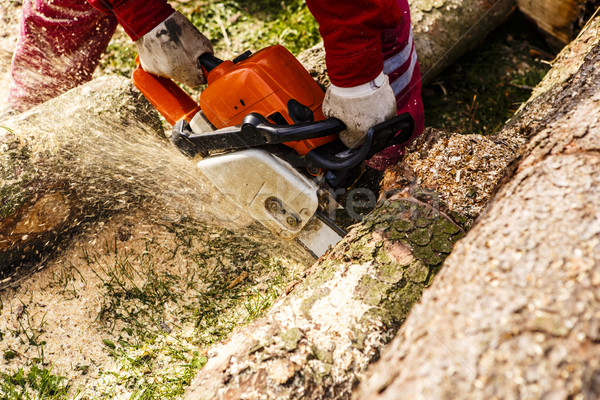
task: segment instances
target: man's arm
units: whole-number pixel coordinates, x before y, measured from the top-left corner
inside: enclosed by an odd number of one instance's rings
[[[16,111],[24,111],[59,95],[70,89],[90,80],[101,56],[105,50],[117,25],[115,17],[102,14],[93,8],[84,0],[32,0],[23,2],[18,42],[12,58],[10,76],[10,88],[7,106]]]
[[[166,0],[87,0],[92,6],[102,12],[115,15],[119,23],[132,40],[136,41],[149,32],[166,19],[175,11]]]
[[[411,33],[410,12],[407,0],[307,0],[307,4],[320,26],[319,30],[324,41],[327,69],[332,84],[326,95],[323,108],[326,115],[336,117],[345,122],[348,130],[340,135],[345,144],[352,148],[360,145],[368,128],[388,118],[395,113],[409,112],[415,121],[414,138],[423,131],[423,108],[420,93],[420,73]],[[382,169],[400,159],[405,146],[395,146],[376,157],[373,168]]]
[[[205,83],[205,78],[201,69],[198,64],[199,57],[203,54],[213,52],[212,46],[209,40],[195,28],[193,24],[180,13],[176,11],[164,0],[89,0],[91,5],[103,12],[114,14],[123,28],[136,44],[141,65],[147,71],[154,74],[171,78],[193,87]]]
[[[334,85],[340,87],[351,87],[366,83],[376,78],[383,69],[382,48],[382,32],[387,29],[392,29],[404,22],[405,18],[397,4],[396,0],[306,0],[307,5],[319,24],[319,30],[324,42],[326,53],[326,60],[329,78]]]

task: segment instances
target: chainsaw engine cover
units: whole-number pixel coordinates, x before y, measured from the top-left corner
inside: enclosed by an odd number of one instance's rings
[[[318,207],[317,186],[281,159],[262,149],[248,149],[202,159],[197,165],[201,172],[224,194],[256,220],[278,235],[285,238],[294,238],[311,219],[316,212]]]
[[[296,123],[290,113],[303,106],[316,121],[325,119],[321,109],[324,93],[321,88],[291,53],[282,46],[274,45],[263,49],[237,62],[225,61],[213,68],[207,75],[208,86],[201,94],[199,104],[207,119],[218,129],[230,126],[241,125],[245,117],[252,113],[261,115],[272,123],[279,125]],[[335,140],[337,136],[332,136],[295,142],[285,143],[304,156],[311,150],[324,144]]]

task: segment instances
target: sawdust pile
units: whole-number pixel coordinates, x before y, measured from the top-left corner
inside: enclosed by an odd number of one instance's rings
[[[251,231],[237,233],[189,220],[174,224],[158,224],[149,221],[144,211],[111,217],[76,237],[61,255],[42,265],[43,269],[22,282],[18,287],[0,292],[0,331],[3,337],[0,343],[0,371],[8,372],[42,363],[56,374],[68,378],[72,397],[77,393],[94,398],[111,395],[126,399],[149,383],[156,384],[167,399],[174,397],[206,359],[203,352],[212,343],[223,338],[236,326],[250,321],[264,311],[290,281],[299,277],[307,261],[304,254],[283,243],[257,239],[265,232]]]
[[[428,189],[434,190],[440,195],[440,199],[453,211],[474,220],[482,212],[498,182],[502,177],[506,166],[514,159],[523,140],[519,138],[505,138],[501,139],[494,136],[470,135],[458,135],[434,129],[428,128],[425,133],[414,142],[403,161],[413,169],[418,179],[419,183]]]

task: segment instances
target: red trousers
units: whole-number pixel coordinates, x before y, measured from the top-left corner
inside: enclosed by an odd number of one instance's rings
[[[367,161],[367,165],[374,169],[383,170],[388,166],[396,164],[401,158],[407,145],[424,131],[424,113],[421,95],[421,74],[414,45],[409,11],[407,0],[396,0],[403,14],[403,21],[396,28],[382,31],[383,70],[389,77],[391,86],[395,94],[399,114],[407,112],[413,117],[415,124],[413,135],[407,143],[390,147],[380,152]]]
[[[99,12],[91,7],[86,0],[24,0],[22,10],[22,20],[19,38],[12,62],[10,87],[8,104],[17,110],[23,111],[59,95],[70,89],[90,80],[95,69],[112,36],[117,25],[117,18]]]

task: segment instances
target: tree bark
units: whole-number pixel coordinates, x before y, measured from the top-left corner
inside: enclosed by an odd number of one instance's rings
[[[518,7],[522,12],[535,22],[538,27],[548,36],[549,42],[556,47],[561,48],[575,38],[581,29],[600,4],[598,0],[517,0]]]
[[[415,45],[423,78],[423,84],[427,84],[444,69],[466,52],[481,43],[487,35],[506,19],[515,8],[515,0],[409,0]],[[326,74],[325,55],[322,43],[304,52],[297,57],[307,67],[315,79],[323,85],[328,86],[329,82]]]
[[[486,36],[505,20],[515,8],[515,1],[509,0],[409,0],[415,44],[423,77],[423,85],[427,84],[444,69],[469,50],[482,43]]]
[[[208,354],[209,359],[186,393],[185,399],[287,398],[296,399],[348,398],[370,362],[376,359],[380,349],[394,333],[413,303],[417,300],[458,238],[464,233],[461,227],[439,209],[434,199],[414,187],[392,201],[386,201],[330,253],[311,268],[306,277],[287,290],[289,294],[274,305],[267,316],[237,330],[227,341],[212,348]]]
[[[441,238],[446,251],[462,233],[449,214],[475,217],[493,194],[494,184],[480,188],[476,183],[488,180],[496,184],[524,144],[541,131],[548,135],[583,102],[589,106],[594,105],[595,97],[588,101],[584,89],[597,86],[598,79],[593,68],[596,59],[581,58],[597,44],[597,29],[592,27],[580,40],[568,48],[528,102],[496,137],[450,135],[431,130],[411,147],[405,163],[387,173],[385,188],[387,199],[327,257],[314,266],[303,281],[276,305],[266,317],[238,330],[228,341],[209,351],[209,361],[188,390],[186,399],[229,398],[348,398],[350,390],[360,381],[369,363],[378,358],[379,352],[433,277],[446,253],[437,252]],[[428,321],[441,321],[433,334],[421,325],[424,306],[411,314],[413,325],[404,331],[413,342],[401,342],[403,352],[392,360],[399,365],[383,364],[363,394],[363,398],[374,398],[379,391],[393,399],[406,392],[403,385],[407,383],[418,388],[405,397],[417,397],[430,390],[436,396],[456,397],[476,391],[472,386],[450,391],[454,377],[444,374],[444,366],[457,361],[436,337],[452,326],[457,330],[447,333],[461,338],[462,327],[482,321],[503,323],[502,314],[494,314],[494,306],[512,308],[507,298],[520,298],[524,288],[519,286],[517,293],[499,292],[488,310],[478,305],[473,296],[464,296],[463,286],[445,286],[429,295]],[[535,193],[518,191],[519,180],[507,195],[508,207],[502,216],[488,217],[476,227],[504,226],[510,218],[517,223],[535,214],[533,209],[526,215],[517,213],[524,204],[514,199],[535,197]],[[509,247],[488,249],[489,244],[511,235],[517,227],[494,233],[490,231],[473,245],[463,241],[462,258],[477,250],[489,256],[518,253]],[[502,271],[490,271],[485,264],[472,261],[467,273],[463,270],[463,259],[454,255],[445,275],[459,272],[460,282],[471,281],[475,275],[483,282],[500,276]],[[581,193],[581,188],[595,181],[586,177],[561,204],[568,208]],[[433,364],[427,358],[435,358],[439,372],[431,378],[442,389],[426,384],[423,376]],[[548,234],[550,215],[544,215],[537,233],[526,236],[529,241]],[[476,340],[464,340],[461,345],[483,351]],[[413,379],[396,385],[394,377],[402,372]],[[436,204],[446,203],[450,212],[435,214]],[[416,361],[398,364],[398,356],[412,355]],[[580,198],[588,203],[596,200],[597,192]],[[582,134],[565,129],[566,139]],[[595,227],[584,223],[581,228],[593,234]],[[453,322],[457,315],[464,316],[463,326]],[[469,209],[460,205],[467,199],[474,200]],[[537,184],[532,179],[524,188],[534,189]],[[437,190],[423,195],[422,186]],[[451,303],[444,292],[453,288]],[[422,336],[429,340],[414,349]],[[480,291],[494,293],[478,282]],[[541,247],[548,257],[553,256],[548,247]],[[433,348],[446,350],[436,357]],[[477,318],[469,317],[472,310],[477,310]],[[528,173],[535,173],[535,164],[528,168]],[[477,194],[469,193],[472,186],[477,187]],[[582,219],[588,214],[581,212],[575,216]],[[536,181],[550,178],[548,172]],[[550,206],[545,204],[544,213],[549,214]],[[461,370],[459,362],[451,371]],[[519,313],[525,312],[519,300]],[[553,218],[566,218],[560,213]]]
[[[577,40],[565,49],[530,101],[510,123],[505,132],[517,130],[531,139],[480,220],[455,248],[433,285],[414,308],[397,336],[386,350],[356,394],[355,399],[390,399],[399,397],[426,399],[553,398],[571,398],[594,399],[600,397],[600,225],[597,220],[600,213],[600,76],[597,66],[600,61],[600,19],[596,18]],[[528,111],[538,109],[541,115]]]

